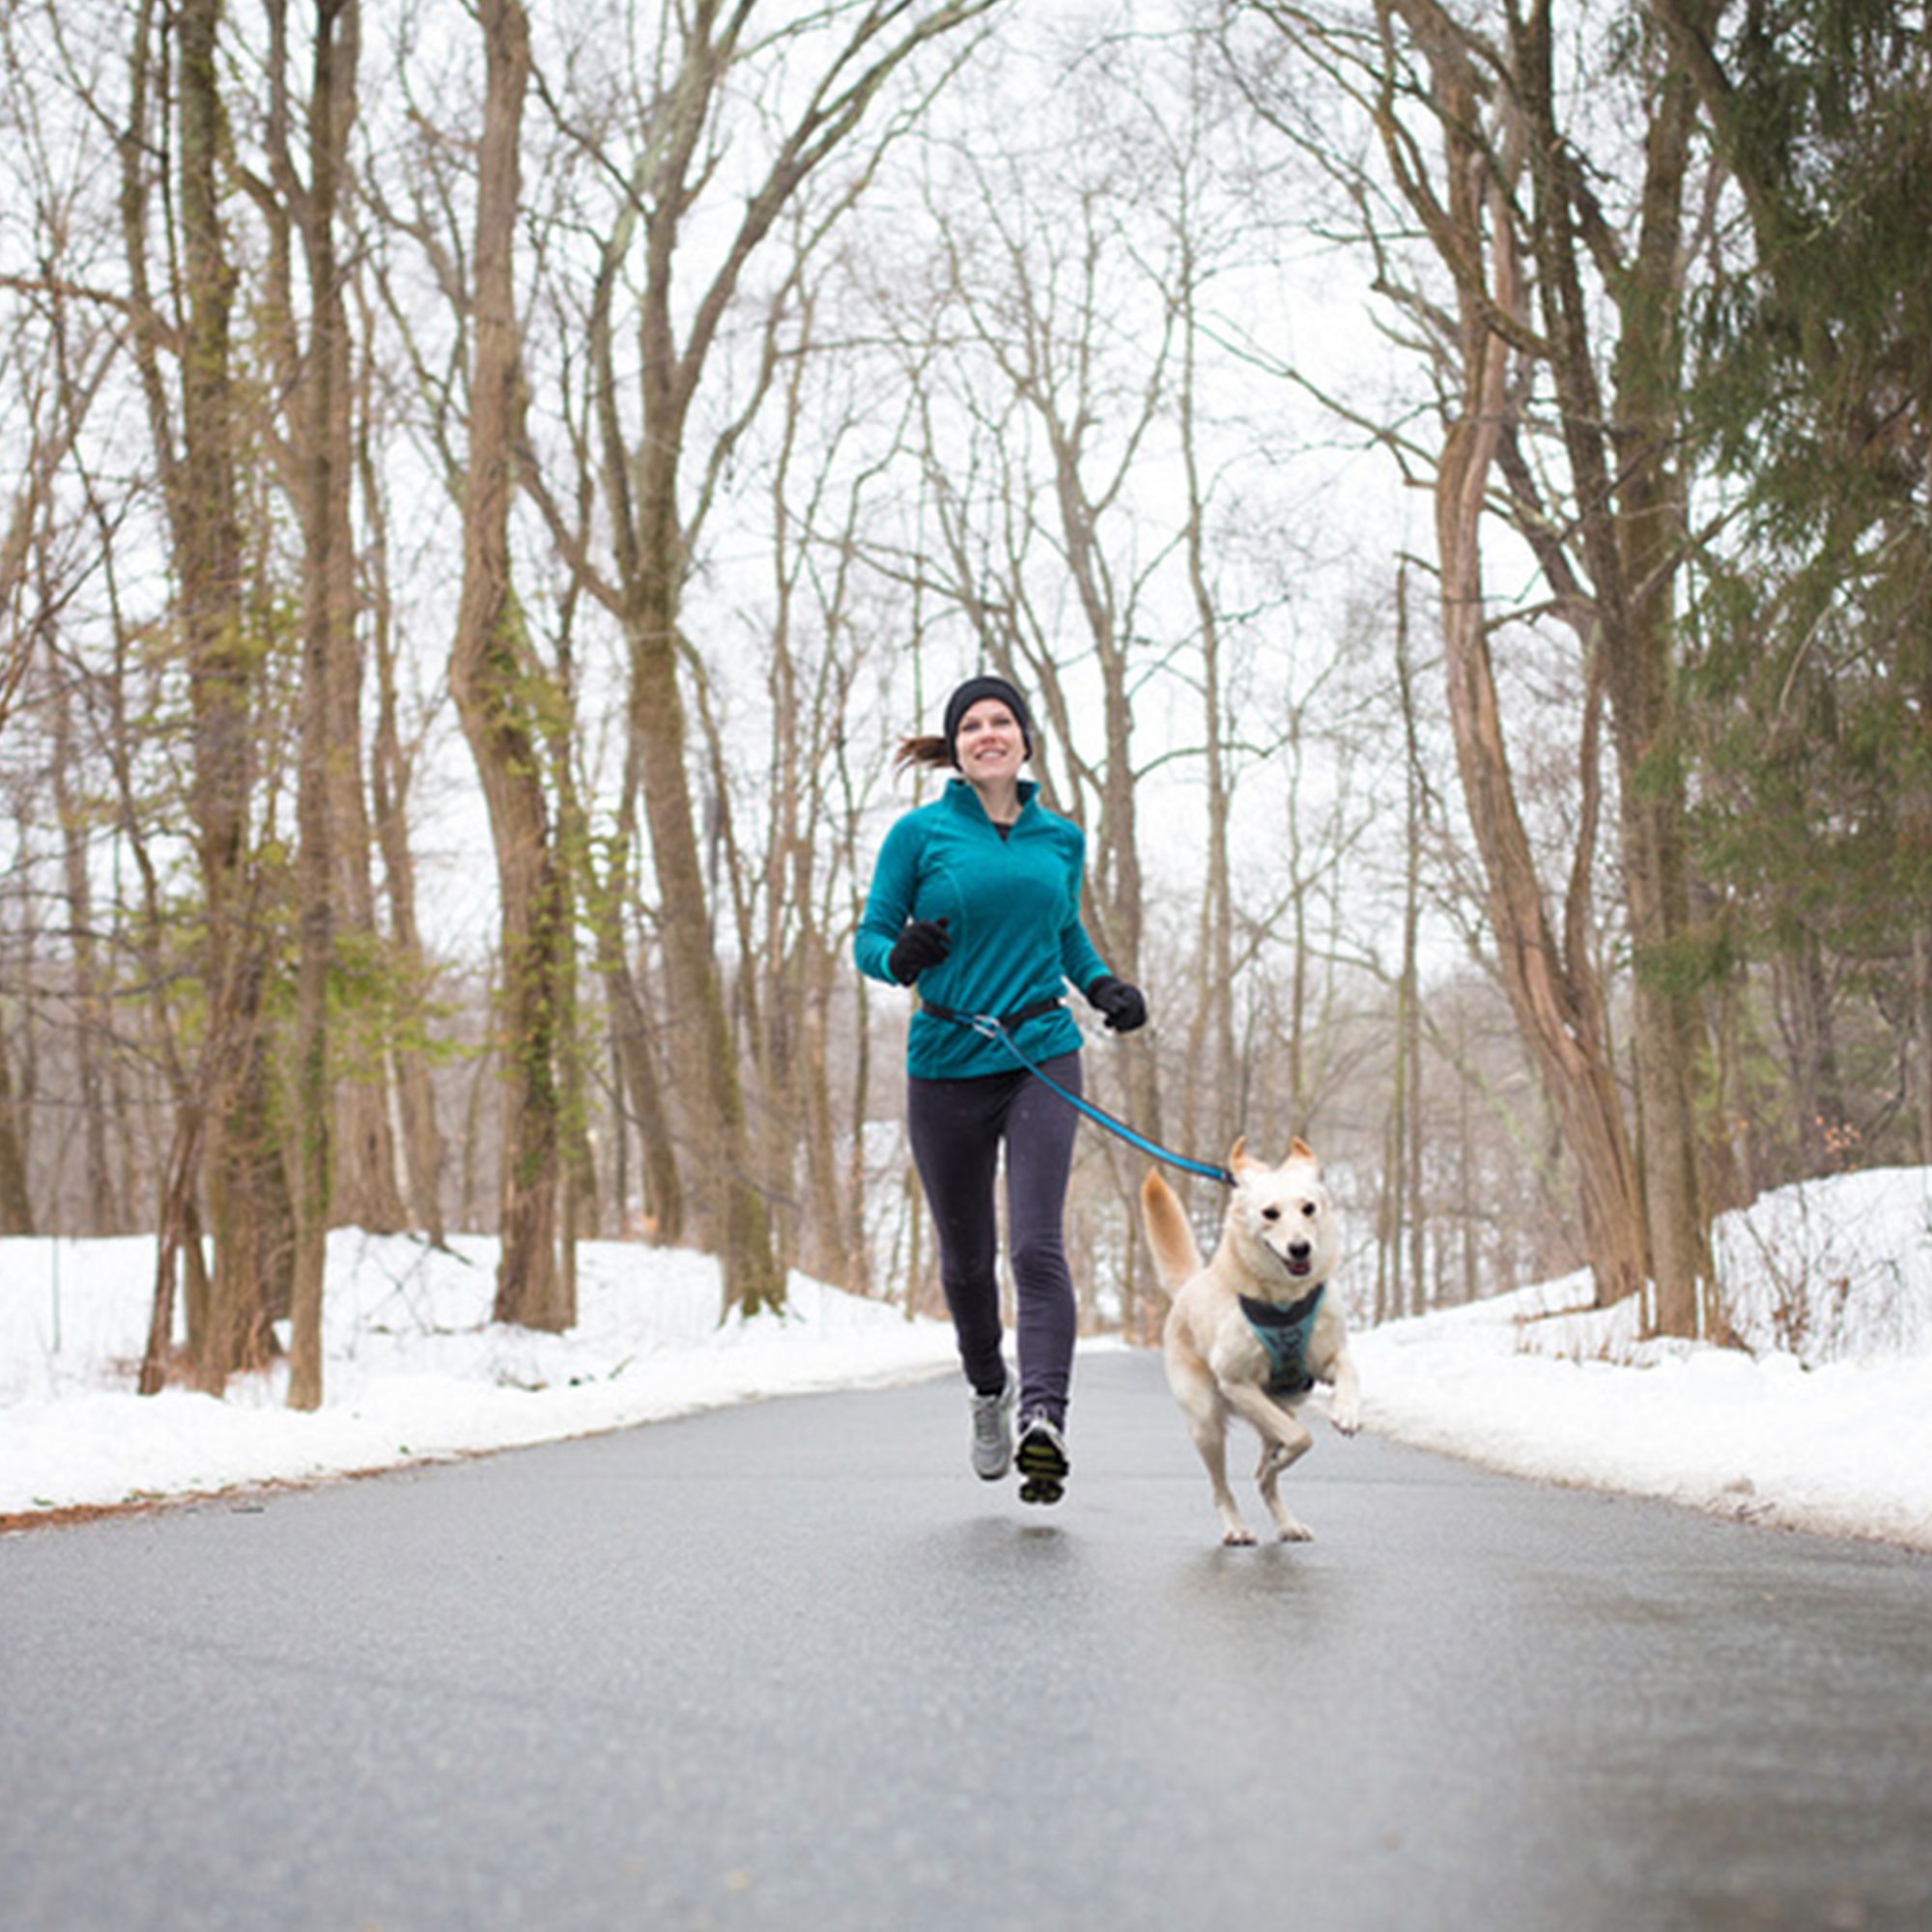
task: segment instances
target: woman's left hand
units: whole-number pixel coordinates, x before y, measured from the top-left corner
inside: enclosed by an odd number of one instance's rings
[[[1145,998],[1137,986],[1112,976],[1100,976],[1084,988],[1086,998],[1103,1016],[1108,1028],[1119,1033],[1133,1032],[1146,1024],[1148,1015]]]

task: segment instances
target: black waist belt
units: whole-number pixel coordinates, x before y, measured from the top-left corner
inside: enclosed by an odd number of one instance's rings
[[[994,1017],[998,1026],[1009,1030],[1062,1007],[1062,996],[1056,995],[1037,1001],[1016,1010]],[[961,1012],[931,1001],[922,999],[922,1009],[945,1020],[970,1022],[981,1016]]]

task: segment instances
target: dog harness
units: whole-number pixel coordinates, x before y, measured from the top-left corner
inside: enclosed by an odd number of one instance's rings
[[[1326,1285],[1319,1282],[1307,1296],[1285,1307],[1242,1295],[1237,1298],[1244,1317],[1269,1358],[1270,1374],[1265,1386],[1268,1393],[1279,1398],[1305,1395],[1316,1381],[1306,1363],[1309,1344]]]

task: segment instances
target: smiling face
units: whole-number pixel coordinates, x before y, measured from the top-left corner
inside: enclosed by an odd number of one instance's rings
[[[1275,1167],[1248,1159],[1238,1150],[1231,1165],[1237,1179],[1232,1208],[1235,1225],[1243,1238],[1265,1251],[1288,1284],[1310,1288],[1328,1277],[1336,1261],[1337,1233],[1330,1197],[1322,1181],[1319,1162],[1298,1141],[1287,1160]]]
[[[976,784],[1010,785],[1015,782],[1025,756],[1025,734],[1009,707],[997,697],[979,698],[961,717],[952,746],[961,772]]]

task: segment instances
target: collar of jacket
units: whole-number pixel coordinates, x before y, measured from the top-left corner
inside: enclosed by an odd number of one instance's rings
[[[968,780],[961,778],[951,779],[942,797],[951,810],[990,826],[994,823],[986,814],[976,790]],[[1020,810],[1015,825],[1024,820],[1037,794],[1038,782],[1033,780],[1020,780],[1017,783]]]

